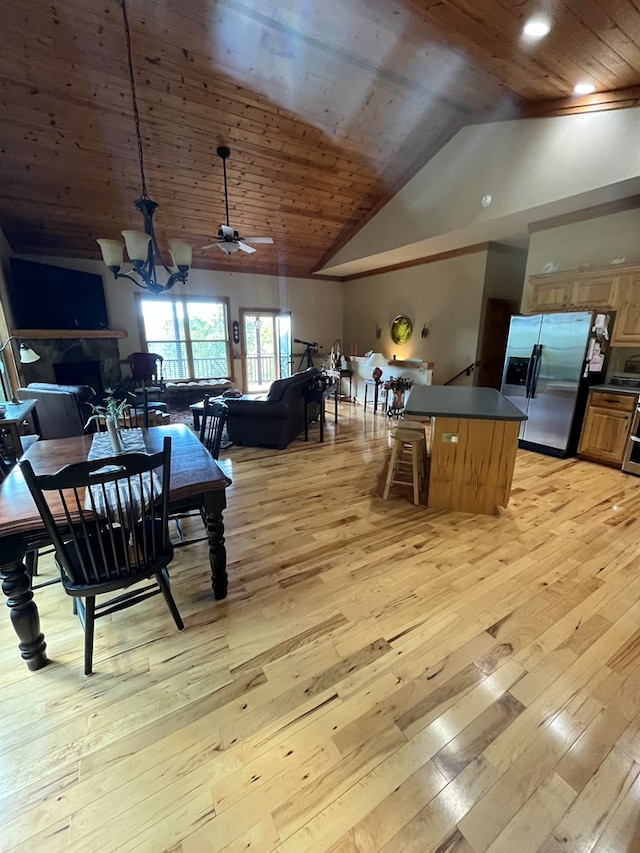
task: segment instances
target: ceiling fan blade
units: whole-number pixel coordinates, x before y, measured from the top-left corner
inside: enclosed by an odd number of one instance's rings
[[[207,245],[201,247],[201,250],[207,250],[214,247],[218,245],[217,241],[216,243],[207,244]]]
[[[252,253],[256,252],[256,249],[250,246],[241,240],[240,239],[237,243],[237,244],[240,249],[246,253]]]
[[[247,237],[243,238],[246,242],[262,244],[273,244],[273,238],[269,237]]]

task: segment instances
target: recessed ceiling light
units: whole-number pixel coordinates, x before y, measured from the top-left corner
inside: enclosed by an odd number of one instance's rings
[[[545,36],[549,33],[551,28],[549,22],[543,18],[534,18],[526,23],[523,29],[523,34],[531,38],[541,38]]]
[[[594,93],[596,91],[596,87],[589,83],[578,83],[574,88],[574,93],[581,95],[586,95]]]

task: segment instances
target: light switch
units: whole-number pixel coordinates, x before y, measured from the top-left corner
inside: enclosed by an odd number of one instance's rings
[[[458,434],[454,433],[448,433],[444,432],[446,433],[442,433],[442,443],[458,443]]]

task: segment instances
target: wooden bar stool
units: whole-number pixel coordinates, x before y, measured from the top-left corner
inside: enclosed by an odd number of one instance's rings
[[[426,438],[424,430],[406,429],[399,426],[392,431],[393,445],[382,499],[388,499],[390,489],[393,484],[400,484],[412,486],[413,490],[413,503],[418,506],[420,502],[420,492],[423,484],[426,468]]]
[[[427,463],[429,455],[429,444],[426,426],[424,422],[408,419],[401,418],[397,421],[389,425],[389,431],[392,436],[397,429],[412,430],[425,438],[425,452],[421,456],[422,475],[425,479],[427,475]]]

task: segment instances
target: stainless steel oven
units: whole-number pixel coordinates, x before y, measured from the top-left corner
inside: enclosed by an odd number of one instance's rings
[[[629,437],[622,465],[622,470],[633,474],[640,475],[640,405],[636,410]]]

